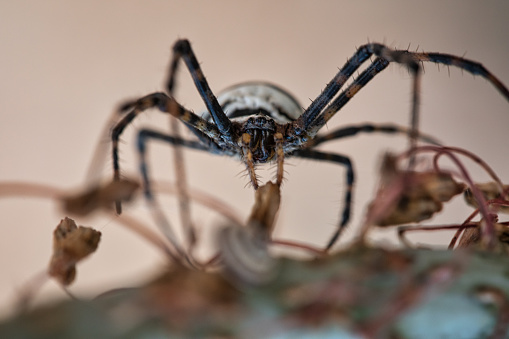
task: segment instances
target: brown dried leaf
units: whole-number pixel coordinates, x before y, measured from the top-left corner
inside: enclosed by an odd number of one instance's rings
[[[122,179],[118,181],[111,181],[101,186],[99,185],[82,192],[62,198],[63,206],[63,210],[67,213],[80,216],[88,215],[98,209],[112,209],[115,201],[130,201],[140,186],[139,183],[128,179]]]
[[[481,237],[480,226],[465,229],[460,239],[459,240],[457,248],[471,248],[479,250],[486,250],[485,246],[481,241]],[[495,223],[496,238],[497,240],[493,247],[489,250],[496,253],[504,253],[509,255],[509,228],[507,225],[499,223]]]
[[[65,286],[69,285],[74,281],[76,273],[75,264],[80,261],[92,253],[97,249],[101,233],[89,227],[77,226],[73,219],[66,217],[59,224],[53,232],[53,253],[48,270],[49,275]]]
[[[416,223],[431,218],[436,213],[441,211],[443,206],[442,203],[434,200],[430,196],[414,197],[412,198],[402,195],[397,204],[391,212],[391,213],[382,218],[377,221],[377,226],[386,226],[399,225],[409,223]]]
[[[502,191],[500,186],[495,182],[489,182],[485,183],[477,184],[475,186],[479,189],[486,200],[492,200],[500,197]],[[473,207],[478,208],[478,204],[473,194],[470,188],[464,191],[464,197],[467,204]],[[509,206],[498,205],[499,212],[505,213],[509,213]],[[505,192],[509,191],[509,185],[504,185],[502,188]]]
[[[450,173],[431,171],[427,172],[407,171],[401,170],[397,168],[395,158],[391,155],[386,155],[382,168],[381,184],[374,202],[371,202],[370,211],[376,203],[385,199],[389,196],[394,196],[395,190],[398,190],[397,197],[389,208],[379,211],[380,215],[375,218],[375,224],[381,226],[399,225],[406,223],[419,222],[430,218],[437,212],[442,211],[442,203],[448,201],[453,197],[463,192],[465,188],[464,184],[455,181]]]

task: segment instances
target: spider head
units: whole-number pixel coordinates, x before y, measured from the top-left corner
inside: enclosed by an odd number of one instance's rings
[[[252,154],[254,163],[264,163],[272,159],[275,154],[275,145],[274,134],[276,131],[276,124],[272,118],[262,114],[258,114],[249,117],[244,123],[242,127],[242,138],[244,145],[248,147]]]

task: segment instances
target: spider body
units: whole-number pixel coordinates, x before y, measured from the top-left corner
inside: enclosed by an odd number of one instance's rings
[[[246,82],[228,88],[218,94],[217,100],[224,112],[232,121],[239,117],[245,117],[256,114],[272,117],[277,123],[284,124],[292,122],[301,116],[303,111],[298,101],[289,93],[278,86],[264,82]],[[208,112],[204,112],[203,116],[210,121],[213,121]]]
[[[282,148],[285,154],[297,149],[302,140],[295,142],[295,138],[287,133],[288,124],[294,121],[303,114],[303,110],[296,99],[290,93],[275,85],[263,82],[247,82],[230,87],[218,95],[217,99],[223,111],[233,124],[231,132],[233,143],[221,145],[225,148],[220,149],[220,153],[243,158],[248,155],[242,149],[247,147],[250,152],[253,164],[266,163],[274,159],[276,155],[276,133],[282,134],[283,142]],[[214,122],[208,112],[204,112],[202,116],[210,122]],[[258,187],[258,182],[252,182],[253,186]],[[196,130],[191,127],[192,132]]]
[[[381,44],[370,43],[360,47],[305,110],[301,108],[296,99],[279,87],[265,83],[251,82],[229,88],[218,97],[214,95],[187,40],[179,40],[174,45],[168,80],[165,93],[154,93],[123,105],[121,110],[128,113],[112,130],[114,180],[121,180],[118,156],[118,140],[123,131],[137,115],[149,108],[155,108],[176,118],[186,124],[199,140],[189,140],[148,129],[140,130],[138,137],[138,148],[140,155],[140,168],[144,181],[145,195],[148,201],[155,202],[151,191],[146,158],[146,149],[148,140],[155,140],[218,154],[240,157],[246,166],[252,186],[256,189],[260,186],[254,169],[256,164],[275,161],[277,166],[276,185],[282,185],[284,157],[292,156],[330,162],[341,165],[346,169],[346,187],[344,191],[344,206],[337,229],[328,243],[327,250],[333,245],[349,220],[354,174],[352,163],[348,157],[334,153],[318,151],[314,147],[325,142],[355,135],[360,132],[406,133],[410,136],[411,147],[415,147],[418,131],[419,88],[422,62],[430,62],[454,66],[487,79],[509,100],[509,90],[492,74],[479,63],[451,55],[438,53],[411,52],[407,50],[393,50]],[[341,128],[321,135],[316,134],[358,91],[392,62],[401,63],[407,67],[413,76],[413,90],[410,131],[394,125],[380,125],[366,124]],[[184,62],[206,107],[207,115],[202,118],[179,104],[173,96],[176,72],[180,59]],[[347,81],[372,56],[376,57],[345,90],[340,91]],[[116,203],[117,212],[121,213],[120,203]]]

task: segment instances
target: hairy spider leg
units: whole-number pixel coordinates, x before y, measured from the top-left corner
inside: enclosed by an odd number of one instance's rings
[[[244,160],[249,177],[254,189],[256,190],[259,188],[258,183],[258,179],[255,172],[255,164],[253,158],[253,154],[249,146],[251,142],[251,136],[247,133],[243,133],[241,137],[242,143],[242,157]]]
[[[350,159],[342,155],[330,154],[333,158],[327,159],[308,155],[304,155],[312,148],[322,143],[337,139],[345,138],[354,136],[359,133],[373,133],[375,132],[391,134],[399,133],[411,135],[407,128],[391,124],[386,124],[380,125],[367,123],[362,125],[343,127],[326,134],[317,136],[309,142],[303,150],[293,152],[292,156],[307,158],[317,160],[329,160],[347,167],[347,191],[344,200],[345,201],[341,218],[338,223],[338,230],[333,234],[325,250],[328,250],[335,244],[349,220],[351,213],[351,203],[354,179],[353,172],[353,166]],[[424,141],[432,144],[439,145],[439,142],[432,137],[419,134],[418,138]],[[352,171],[351,176],[348,171]],[[348,183],[349,179],[352,182]],[[340,158],[335,158],[337,156]]]
[[[175,75],[179,64],[179,60],[183,59],[192,77],[196,87],[214,121],[225,139],[232,140],[231,127],[231,122],[223,111],[216,98],[209,86],[188,40],[178,40],[173,47],[173,57],[170,66],[170,76],[167,83],[167,90],[172,95],[175,84]],[[185,180],[179,180],[180,192],[181,199],[179,199],[183,216],[187,213],[187,218],[190,222],[189,202],[188,197],[186,200]],[[178,173],[185,179],[182,162],[183,156],[180,150],[174,145],[176,150],[175,155],[175,164]],[[251,177],[251,181],[256,190],[257,184],[253,162],[246,159],[246,164]],[[191,128],[191,131],[203,141],[206,139],[199,130]],[[172,131],[175,136],[178,136],[178,126],[174,121],[172,124]]]
[[[283,143],[284,145],[283,134],[280,132],[276,132],[274,135],[275,140],[276,144],[276,160],[277,164],[276,181],[277,186],[281,186],[283,179],[284,173],[284,169],[283,165],[284,161],[284,152]]]
[[[189,243],[189,251],[192,251],[192,247],[196,242],[195,228],[192,222],[191,213],[191,204],[188,191],[187,178],[183,150],[178,144],[172,144],[173,152],[173,161],[175,173],[175,181],[177,188],[177,192],[181,222],[183,228],[187,234],[187,239]],[[182,56],[183,55],[174,49],[174,53],[172,55],[172,59],[170,63],[166,85],[167,93],[172,97],[174,97],[174,90],[176,82],[176,77]],[[180,123],[175,117],[170,117],[169,120],[170,133],[175,137],[181,139],[180,128]]]
[[[201,138],[205,145],[210,147],[211,152],[217,151],[220,147],[216,142],[221,134],[217,127],[213,124],[208,122],[186,109],[175,101],[175,100],[164,93],[160,92],[148,95],[136,101],[127,103],[120,109],[130,111],[112,130],[112,149],[114,176],[114,180],[120,180],[120,169],[118,153],[118,141],[123,131],[139,114],[148,109],[153,108],[158,108],[161,112],[170,114],[185,123],[192,128],[198,130],[203,133]],[[116,202],[116,210],[119,215],[121,212],[121,206],[120,202]]]
[[[380,58],[378,58],[368,67],[343,91],[324,109],[322,113],[313,120],[308,126],[308,134],[315,135],[328,121],[331,118],[349,102],[351,98],[353,98],[357,92],[379,73],[389,65],[389,62]]]
[[[410,135],[410,130],[405,127],[392,124],[378,124],[366,123],[361,125],[354,125],[342,127],[332,131],[326,134],[318,135],[314,139],[310,140],[306,147],[314,147],[325,142],[354,136],[360,133],[373,133],[396,134],[405,134]],[[440,142],[433,137],[432,136],[419,133],[418,137],[421,141],[435,145],[440,145]]]
[[[345,156],[333,153],[327,153],[309,149],[304,149],[302,150],[297,150],[292,153],[292,156],[317,160],[329,161],[338,164],[340,164],[346,167],[346,181],[347,185],[344,198],[345,204],[339,225],[331,237],[325,249],[327,252],[336,242],[349,221],[351,213],[352,194],[354,181],[354,173],[353,166],[349,158]]]
[[[303,114],[303,119],[307,124],[307,129],[309,134],[316,133],[333,116],[363,87],[375,76],[386,68],[390,61],[407,65],[414,75],[412,117],[412,129],[417,133],[417,125],[418,117],[414,115],[418,113],[419,92],[419,76],[421,67],[419,63],[424,62],[431,62],[460,68],[474,75],[479,75],[486,79],[509,101],[509,91],[504,84],[481,64],[474,61],[448,54],[419,52],[412,52],[405,50],[393,50],[383,45],[374,43],[365,45],[360,47],[352,59],[348,60],[344,67],[349,69],[353,67],[358,68],[357,62],[363,62],[368,58],[358,58],[357,55],[370,55],[374,54],[379,57],[344,91],[326,108],[319,114],[314,111],[307,110]],[[324,90],[319,97],[326,96],[322,101],[329,103],[333,97]],[[340,71],[333,80],[339,77],[342,71]]]
[[[324,89],[298,119],[294,121],[293,125],[296,133],[299,134],[309,131],[309,126],[312,124],[316,117],[320,115],[322,111],[331,101],[336,95],[342,87],[360,66],[372,55],[366,47],[357,50],[353,57],[349,59],[346,63],[326,86]]]
[[[149,176],[148,165],[146,159],[147,148],[146,145],[150,139],[157,140],[174,145],[178,145],[198,150],[209,151],[209,149],[199,141],[189,140],[179,138],[150,129],[143,129],[139,131],[137,140],[138,150],[140,158],[139,162],[140,170],[144,184],[143,187],[145,197],[150,201],[154,200],[154,195],[153,197]]]
[[[139,160],[140,171],[143,179],[143,188],[145,197],[151,208],[151,211],[156,223],[166,237],[171,243],[181,258],[185,259],[193,266],[192,259],[188,257],[181,245],[172,229],[168,220],[156,200],[152,192],[149,176],[149,169],[147,159],[147,144],[149,139],[158,140],[175,145],[201,150],[208,151],[207,147],[198,141],[192,141],[174,137],[160,132],[148,129],[142,129],[138,134],[137,145],[140,159]]]
[[[424,61],[456,66],[473,74],[482,76],[492,83],[505,98],[509,100],[509,91],[495,76],[479,63],[473,61],[447,54],[401,51],[392,50],[380,44],[369,44],[360,47],[353,57],[345,65],[316,100],[321,104],[311,105],[303,114],[304,127],[308,123],[307,130],[308,135],[314,136],[327,122],[334,115],[363,87],[375,76],[386,68],[390,62],[406,64],[414,75],[411,117],[410,147],[415,148],[418,135],[419,86],[421,69],[419,63]],[[343,72],[343,70],[357,69],[372,53],[379,57],[362,72],[360,76],[318,115],[315,107],[323,107],[324,103],[329,103],[337,92],[326,90],[333,85],[341,87],[340,80],[349,72]],[[332,133],[313,142],[309,145],[323,142],[327,139],[341,138],[341,131],[336,134]],[[413,166],[414,158],[410,157],[409,167]],[[303,121],[296,121],[296,126],[302,126]]]
[[[173,47],[173,56],[170,63],[168,80],[166,86],[168,92],[173,99],[173,91],[176,81],[176,76],[180,59],[183,59],[204,102],[209,110],[214,121],[218,127],[223,125],[223,128],[230,129],[231,123],[229,119],[223,111],[216,98],[209,86],[189,43],[187,40],[178,40]],[[186,125],[203,143],[211,147],[217,146],[205,133],[191,125]],[[215,147],[217,151],[219,148]]]
[[[375,76],[386,68],[390,61],[408,61],[407,59],[399,58],[394,58],[390,60],[380,57],[378,57],[369,67],[364,70],[358,78],[345,90],[310,124],[308,133],[312,135],[316,134],[327,122],[337,112],[364,86]],[[479,75],[485,78],[493,84],[506,99],[509,99],[509,92],[505,86],[491,73],[483,66],[479,63],[461,58],[451,55],[436,53],[413,53],[403,51],[399,53],[407,53],[420,62],[425,61],[457,66],[475,75]],[[420,72],[414,72],[414,82],[413,99],[410,140],[411,140],[410,148],[415,148],[416,144],[416,139],[419,135],[417,123],[418,108],[415,100],[418,99],[418,85],[416,82]],[[344,134],[348,134],[356,132],[356,130],[341,130],[341,129],[324,136],[319,136],[314,140],[311,141],[310,145],[315,145],[325,141],[343,137]],[[388,54],[395,54],[382,45],[378,45],[378,55],[384,56]],[[410,157],[409,167],[413,167],[414,157]]]
[[[478,62],[453,55],[440,53],[414,52],[410,52],[414,58],[420,62],[430,62],[450,66],[454,66],[464,70],[474,75],[480,76],[486,79],[509,101],[509,89],[493,74],[485,68],[482,64]]]
[[[191,204],[188,191],[187,179],[184,156],[183,151],[179,144],[172,144],[173,154],[173,162],[175,174],[175,182],[177,189],[177,194],[181,223],[182,227],[186,234],[186,239],[191,249],[196,242],[195,226],[194,228],[191,216]],[[172,116],[169,120],[170,133],[177,138],[181,139],[180,128],[180,122]]]
[[[188,110],[183,109],[172,97],[161,93],[154,93],[139,100],[135,103],[129,102],[123,105],[122,110],[133,109],[130,113],[115,126],[112,132],[114,175],[114,179],[118,180],[120,176],[118,154],[118,140],[120,135],[127,125],[142,111],[148,108],[143,106],[158,107],[163,112],[169,113],[186,123],[197,137],[201,139],[205,144],[211,145],[211,149],[220,149],[220,146],[214,147],[213,144],[218,141],[222,141],[233,144],[232,123],[223,111],[215,96],[209,86],[188,40],[178,40],[175,44],[173,48],[174,55],[170,64],[170,75],[167,84],[167,90],[171,93],[175,85],[175,73],[178,67],[178,61],[182,58],[191,75],[197,89],[213,119],[215,126],[207,122]],[[157,101],[166,102],[171,105],[175,105],[177,109],[173,111],[167,107],[163,108]],[[120,202],[116,202],[116,207],[117,213],[121,213],[121,206]],[[247,165],[249,171],[255,171]],[[256,188],[256,180],[252,183]],[[255,175],[250,173],[252,178]]]
[[[178,69],[179,61],[182,58],[189,70],[196,86],[200,94],[220,131],[225,135],[229,135],[229,131],[231,127],[231,123],[222,110],[216,98],[212,92],[206,80],[188,41],[186,40],[178,40],[173,47],[173,56],[170,63],[169,74],[166,87],[169,95],[172,97],[176,75]],[[181,184],[179,189],[180,203],[183,208],[183,216],[188,212],[188,200],[186,197],[185,180],[178,180]],[[182,177],[184,172],[181,162],[176,161],[176,173]],[[175,156],[176,160],[183,159],[182,153],[175,147]],[[120,202],[116,202],[116,207],[117,213],[121,213],[121,207]],[[172,123],[172,130],[178,134],[178,127]],[[118,173],[115,177],[118,178]],[[118,170],[114,168],[114,171]]]
[[[194,53],[188,40],[178,40],[173,47],[174,54],[175,52],[174,62],[172,62],[172,67],[177,67],[174,66],[179,58],[183,59],[192,77],[196,87],[215,123],[217,127],[223,136],[231,139],[231,127],[232,123],[223,111],[215,96],[210,88],[206,79],[201,69],[198,61]],[[168,88],[173,88],[173,79],[168,84]]]
[[[408,130],[403,127],[389,124],[383,125],[366,124],[359,126],[351,126],[339,129],[323,136],[318,137],[312,141],[314,146],[323,142],[338,138],[342,138],[352,136],[360,132],[370,132],[403,133],[408,134]],[[210,143],[216,147],[215,151],[208,145],[199,142],[176,138],[172,136],[151,130],[144,129],[138,134],[139,152],[145,152],[146,148],[147,139],[155,139],[175,145],[179,145],[190,148],[220,154],[219,149],[216,144]],[[317,160],[328,160],[343,165],[347,167],[347,181],[348,187],[352,187],[354,178],[352,165],[350,160],[345,156],[308,150],[296,151],[291,155],[293,156]],[[144,191],[145,195],[150,202],[154,199],[150,183],[150,177],[146,161],[146,157],[144,154],[140,156],[140,169],[144,183]],[[347,192],[345,195],[345,205],[338,228],[344,227],[348,223],[351,212],[351,192],[352,188],[347,188]],[[279,164],[276,176],[276,183],[280,186],[283,178],[283,165]],[[276,146],[277,161],[282,162],[284,156],[282,147]],[[329,242],[327,249],[331,248],[340,236],[341,229]],[[276,145],[280,145],[282,141],[282,135],[276,133]],[[431,143],[438,143],[430,137],[425,137],[424,140]],[[250,159],[249,155],[245,154],[244,156],[246,160]],[[254,165],[251,160],[253,171],[249,173],[254,173]],[[245,144],[249,145],[249,140],[245,140]],[[244,150],[249,151],[248,146]]]

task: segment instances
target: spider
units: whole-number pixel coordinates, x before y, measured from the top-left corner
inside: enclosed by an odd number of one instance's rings
[[[322,135],[317,135],[320,129],[365,85],[392,62],[406,65],[413,76],[413,92],[411,114],[411,128],[408,132],[412,147],[415,147],[418,131],[419,88],[422,61],[459,67],[475,75],[480,75],[490,81],[509,101],[509,90],[491,73],[479,63],[449,54],[417,52],[406,50],[395,50],[378,43],[369,43],[360,47],[304,111],[296,99],[280,87],[264,82],[249,82],[231,87],[217,97],[210,88],[188,40],[183,39],[175,42],[166,87],[167,93],[158,92],[147,95],[137,100],[126,102],[119,110],[127,114],[112,129],[112,148],[114,179],[120,180],[118,149],[118,140],[124,129],[142,112],[150,108],[155,108],[184,122],[198,140],[189,140],[148,129],[142,129],[138,135],[138,150],[140,154],[140,168],[144,182],[144,192],[148,201],[153,201],[146,160],[146,145],[149,140],[156,140],[216,154],[237,157],[245,164],[251,183],[256,191],[259,185],[254,166],[272,161],[276,163],[276,184],[281,185],[283,178],[283,166],[285,157],[298,157],[335,163],[346,167],[346,189],[344,195],[344,205],[337,228],[326,245],[326,251],[333,246],[350,219],[354,173],[352,162],[347,156],[315,150],[316,146],[325,142],[354,135],[360,132],[382,132],[386,133],[405,132],[395,125],[376,126],[372,124],[344,127]],[[182,58],[206,107],[208,116],[200,117],[178,103],[172,95],[175,82],[175,75]],[[341,88],[367,59],[371,63],[340,93]],[[117,213],[121,213],[121,205],[116,202]],[[371,62],[371,55],[376,58]]]

